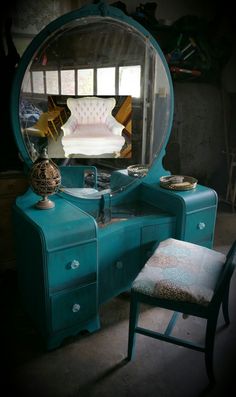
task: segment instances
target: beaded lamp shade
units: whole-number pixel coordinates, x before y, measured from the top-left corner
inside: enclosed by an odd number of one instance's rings
[[[48,199],[48,196],[55,194],[58,190],[60,186],[61,182],[61,177],[59,169],[53,161],[49,159],[45,148],[42,154],[36,161],[32,167],[30,174],[30,182],[32,190],[38,195],[42,196],[42,200],[36,203],[36,207],[40,209],[49,209],[55,206],[54,202]]]

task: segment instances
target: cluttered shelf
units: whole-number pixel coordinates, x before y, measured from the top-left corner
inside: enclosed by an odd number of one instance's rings
[[[130,15],[148,30],[152,34],[159,44],[166,58],[171,74],[173,81],[193,81],[217,84],[220,80],[222,70],[230,58],[232,50],[232,45],[230,40],[225,34],[220,31],[220,16],[214,15],[211,20],[194,15],[186,15],[178,19],[172,23],[158,19],[158,12],[156,12],[157,2],[148,2],[148,3],[137,6],[135,13]],[[126,5],[121,2],[117,2],[112,4],[120,8],[127,14]]]

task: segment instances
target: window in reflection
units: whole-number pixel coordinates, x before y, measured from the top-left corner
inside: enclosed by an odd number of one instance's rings
[[[46,71],[46,93],[48,94],[52,94],[56,95],[59,94],[59,87],[58,76],[58,72],[56,71]]]
[[[77,71],[77,94],[80,95],[93,95],[94,93],[94,69],[80,69],[78,70]]]
[[[114,95],[115,93],[115,67],[109,67],[105,68],[98,68],[97,71],[97,94],[100,95]]]
[[[24,78],[22,84],[22,92],[27,93],[31,93],[32,91],[31,81],[31,77],[30,73],[26,73],[24,76]]]
[[[38,94],[59,95],[57,94],[68,95],[75,95],[75,90],[77,95],[131,95],[135,98],[140,98],[141,94],[141,65],[137,65],[133,66],[125,66],[115,67],[80,69],[68,69],[60,71],[54,70],[33,71],[32,74],[26,74],[22,86],[22,92],[28,93],[32,92]],[[119,82],[116,87],[116,74]]]
[[[61,94],[66,95],[74,95],[75,93],[75,70],[63,70],[60,72],[61,78]]]
[[[121,95],[125,95],[128,93],[134,97],[139,98],[140,98],[141,78],[141,68],[140,64],[135,66],[125,66],[119,67],[119,94]]]
[[[32,78],[33,88],[33,92],[41,94],[45,92],[44,87],[44,76],[42,71],[36,71],[32,72]]]

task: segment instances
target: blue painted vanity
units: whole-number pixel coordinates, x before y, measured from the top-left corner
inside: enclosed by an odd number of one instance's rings
[[[28,172],[41,149],[46,146],[50,155],[61,169],[62,177],[62,188],[51,198],[55,205],[53,209],[43,210],[37,209],[34,204],[40,199],[30,188],[24,195],[17,198],[14,208],[19,284],[23,304],[43,338],[47,348],[52,349],[59,346],[65,338],[84,330],[94,331],[100,329],[99,306],[120,293],[129,289],[130,285],[158,243],[170,236],[210,247],[213,242],[217,203],[216,193],[212,189],[199,185],[189,191],[176,191],[164,189],[159,182],[161,176],[171,174],[163,168],[162,162],[171,130],[173,111],[173,89],[171,79],[164,55],[153,37],[140,25],[117,9],[102,2],[67,14],[50,23],[32,42],[26,51],[17,71],[12,92],[12,119],[16,142]],[[43,134],[42,130],[36,128],[40,115],[49,113],[48,98],[53,92],[54,98],[67,114],[66,101],[68,97],[85,96],[114,96],[119,104],[125,98],[132,98],[132,111],[129,123],[123,118],[126,142],[124,151],[118,155],[106,154],[97,158],[75,154],[69,157],[61,155],[60,136],[62,132],[60,128],[53,134]],[[146,164],[148,172],[140,176],[130,175],[127,169],[131,164]],[[101,90],[101,81],[105,84],[101,73],[107,68],[115,75],[108,88]],[[85,75],[92,75],[92,85],[79,86]],[[48,131],[55,126],[50,124],[52,119],[48,118]],[[66,87],[70,75],[74,76],[72,82]],[[30,107],[30,114],[23,110]],[[135,84],[128,84],[134,78]],[[91,185],[91,175],[93,180],[92,190]]]

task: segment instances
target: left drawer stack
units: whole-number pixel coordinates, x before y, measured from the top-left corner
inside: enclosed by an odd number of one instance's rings
[[[29,190],[25,195],[17,198],[14,209],[15,238],[17,250],[17,266],[20,292],[22,305],[33,321],[34,326],[42,337],[47,349],[53,349],[60,346],[64,339],[85,330],[93,332],[100,328],[98,309],[97,276],[98,259],[97,254],[97,231],[96,224],[93,218],[75,206],[55,195],[53,199],[56,207],[49,211],[44,211],[34,208],[38,198]]]
[[[98,310],[97,287],[97,241],[84,243],[67,248],[48,253],[48,280],[50,323],[51,333],[63,332],[63,330],[75,327],[82,329],[88,329],[90,320],[92,320],[97,316]]]

